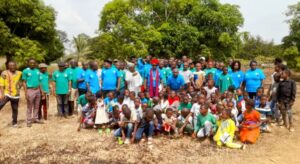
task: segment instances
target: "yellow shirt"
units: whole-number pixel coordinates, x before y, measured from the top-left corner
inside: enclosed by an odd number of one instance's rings
[[[22,74],[20,71],[16,71],[13,75],[10,71],[6,70],[2,72],[0,79],[0,86],[4,88],[4,93],[5,95],[10,97],[17,98],[19,97],[19,84]]]

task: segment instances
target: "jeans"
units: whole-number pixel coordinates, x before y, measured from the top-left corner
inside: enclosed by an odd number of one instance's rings
[[[69,114],[68,103],[68,95],[64,94],[59,94],[56,96],[57,104],[57,108],[59,117],[60,116],[67,115]]]
[[[141,125],[142,124],[137,130],[136,134],[135,139],[138,141],[142,139],[144,132],[147,137],[152,137],[153,135],[154,129],[154,125],[153,121],[147,122],[146,123],[143,119],[142,121]]]
[[[273,115],[276,120],[279,120],[280,116],[280,112],[277,105],[275,101],[271,101],[270,107]]]
[[[13,119],[12,123],[13,125],[17,124],[18,110],[19,100],[18,98],[16,99],[11,98],[7,96],[6,95],[2,101],[0,101],[0,110],[5,106],[8,101],[10,101],[12,110],[12,119]]]
[[[125,134],[127,139],[129,139],[131,136],[133,131],[133,127],[134,127],[132,123],[128,123],[124,128],[125,130]],[[121,137],[122,135],[122,128],[118,128],[114,133],[115,137]]]

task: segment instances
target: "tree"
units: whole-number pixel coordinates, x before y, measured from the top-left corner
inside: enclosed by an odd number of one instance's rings
[[[205,55],[216,56],[222,58],[229,56],[236,50],[234,47],[235,41],[235,37],[239,27],[243,25],[243,19],[241,14],[238,9],[238,6],[226,4],[222,4],[217,0],[113,0],[106,4],[101,14],[101,20],[99,24],[99,36],[92,39],[91,49],[93,50],[93,56],[104,58],[108,56],[113,57],[120,57],[125,58],[132,55],[140,56],[144,56],[149,53],[164,57],[187,55],[194,58],[200,55]]]
[[[6,0],[0,0],[0,31],[1,35],[0,42],[0,55],[5,55],[8,61],[9,60],[15,59],[20,65],[24,65],[25,61],[30,58],[34,58],[39,61],[43,61],[48,63],[63,55],[64,48],[59,38],[58,33],[55,29],[55,13],[54,9],[50,7],[45,5],[42,1],[38,0],[18,0],[14,1]]]
[[[75,48],[75,53],[72,55],[71,56],[77,59],[77,60],[85,58],[87,58],[87,55],[91,54],[92,52],[90,49],[89,43],[89,39],[90,37],[85,34],[80,34],[76,37],[73,37],[73,44]]]
[[[287,59],[287,63],[291,68],[295,68],[299,70],[300,70],[300,55],[299,51],[300,47],[300,2],[297,3],[297,4],[289,6],[289,10],[286,14],[289,18],[288,22],[290,27],[290,31],[289,35],[283,38],[283,46],[285,49],[283,56]]]

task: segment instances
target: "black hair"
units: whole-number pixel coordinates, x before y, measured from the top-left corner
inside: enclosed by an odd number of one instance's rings
[[[232,85],[228,87],[228,91],[234,93],[235,89],[236,88]]]
[[[282,64],[283,60],[280,58],[275,58],[274,63],[275,65],[280,64]]]
[[[253,109],[255,106],[255,101],[253,99],[249,99],[246,101],[246,105],[248,105],[252,107]]]
[[[166,111],[166,113],[171,112],[169,111],[173,112],[173,109],[171,108],[167,108]]]
[[[251,67],[252,64],[257,64],[257,61],[253,60],[251,61],[250,62],[249,66]]]
[[[231,65],[231,69],[234,70],[234,65],[237,64],[238,64],[238,70],[242,69],[241,68],[241,62],[237,60],[236,60],[234,61],[233,61]]]
[[[282,71],[288,75],[289,78],[291,75],[291,71],[289,69],[286,69]]]

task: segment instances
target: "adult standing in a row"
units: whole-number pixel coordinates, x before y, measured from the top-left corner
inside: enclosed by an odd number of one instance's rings
[[[23,73],[22,74],[23,85],[27,102],[27,126],[30,127],[32,123],[40,123],[39,119],[38,118],[38,114],[40,103],[41,98],[40,85],[40,71],[36,68],[37,66],[36,61],[33,59],[29,59],[28,62],[28,68],[24,69]]]
[[[248,93],[250,98],[253,99],[256,95],[256,93],[257,89],[263,86],[263,82],[265,78],[265,76],[262,70],[258,68],[257,67],[257,62],[255,61],[251,61],[250,64],[250,69],[246,71],[245,75],[244,84],[245,88]]]

